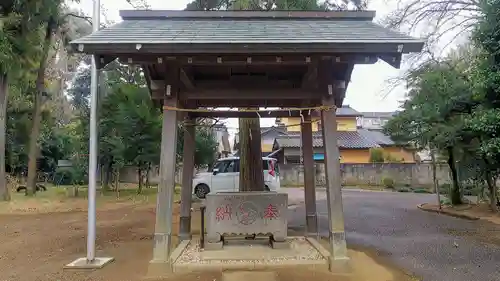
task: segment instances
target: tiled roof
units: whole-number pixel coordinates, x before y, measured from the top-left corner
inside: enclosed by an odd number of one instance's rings
[[[361,114],[363,117],[370,118],[391,118],[397,113],[395,112],[361,112]]]
[[[338,144],[340,148],[354,149],[369,148],[380,147],[374,140],[366,138],[357,131],[338,131]],[[279,137],[275,140],[280,148],[291,148],[300,147],[301,143],[300,139],[300,135],[290,135],[288,136]],[[323,147],[323,141],[321,136],[321,132],[316,132],[320,134],[313,137],[313,147]]]
[[[288,131],[286,134],[286,135],[294,137],[300,136],[301,132],[299,131]],[[321,139],[322,135],[322,132],[320,131],[314,131],[313,133],[312,131],[313,137],[320,137]]]
[[[358,129],[359,133],[366,138],[374,140],[375,142],[381,146],[386,146],[395,145],[395,143],[389,136],[384,134],[383,132],[376,130]]]
[[[264,134],[269,132],[273,130],[275,130],[281,133],[287,134],[286,129],[278,126],[272,126],[270,127],[262,127],[260,128],[261,134]],[[238,135],[238,132],[236,132],[235,135]]]
[[[260,129],[261,133],[261,137],[265,134],[270,132],[273,131],[273,130],[278,132],[278,134],[282,135],[286,135],[288,134],[286,130],[286,128],[274,126],[270,126],[272,127],[261,127]],[[237,131],[234,136],[234,140],[233,143],[235,144],[239,143],[239,135]]]
[[[203,12],[199,13],[174,11],[122,11],[123,21],[82,38],[75,40],[71,44],[184,44],[336,44],[404,44],[400,53],[417,52],[421,50],[423,41],[383,27],[372,22],[372,17],[367,14],[363,16],[363,12],[338,13],[331,12],[325,17],[316,12],[302,12],[305,16],[299,17],[287,16],[287,13],[279,12],[257,13],[247,12],[248,16],[237,16],[238,12]]]
[[[343,105],[342,107],[338,108],[337,107],[336,114],[338,116],[362,116],[362,114],[349,106],[350,105]]]

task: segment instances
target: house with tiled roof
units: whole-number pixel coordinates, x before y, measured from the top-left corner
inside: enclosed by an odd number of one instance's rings
[[[388,158],[401,162],[406,162],[411,163],[415,162],[414,151],[406,147],[399,145],[392,141],[390,137],[378,130],[370,130],[357,127],[358,119],[363,115],[346,104],[342,107],[337,109],[337,119],[338,141],[342,163],[369,163],[370,155],[370,149],[378,148],[383,149]],[[280,150],[279,157],[281,162],[290,163],[299,163],[301,154],[300,118],[291,117],[287,118],[281,118],[276,121],[284,128],[286,128],[286,133],[275,138],[273,146],[273,151]],[[313,142],[314,160],[321,163],[324,159],[323,141],[320,116],[316,113],[312,118]]]
[[[272,152],[273,150],[274,141],[276,138],[287,134],[286,128],[279,126],[273,126],[269,127],[261,127],[261,144],[262,156],[266,156]],[[234,137],[233,148],[235,152],[235,156],[238,156],[239,146],[239,136],[237,132]]]

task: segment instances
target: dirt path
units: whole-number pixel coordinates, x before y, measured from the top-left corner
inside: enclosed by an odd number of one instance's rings
[[[62,266],[75,259],[85,255],[87,213],[80,211],[39,214],[17,214],[0,215],[2,243],[0,245],[0,280],[5,281],[70,281],[138,281],[143,280],[151,255],[155,216],[152,204],[98,210],[97,217],[97,237],[96,246],[98,255],[112,256],[116,258],[115,262],[97,271],[84,271],[64,270]],[[378,264],[371,258],[361,252],[351,251],[351,255],[356,259],[358,273],[354,279],[334,278],[328,273],[289,270],[276,272],[277,280],[298,281],[308,280],[311,276],[317,281],[337,280],[369,281],[411,280],[398,275],[393,270]],[[207,272],[202,274],[194,273],[165,279],[161,281],[221,281],[222,277],[220,272]],[[383,279],[373,280],[374,273]],[[193,229],[199,220],[194,220]],[[174,230],[179,229],[174,224]],[[196,212],[193,216],[200,216]]]
[[[144,274],[146,264],[142,265],[138,262],[138,267],[127,266],[121,261],[118,277],[114,269],[116,265],[112,265],[98,272],[89,272],[63,271],[62,266],[85,253],[86,213],[82,212],[69,212],[37,215],[1,215],[0,220],[3,226],[2,231],[2,237],[5,241],[0,246],[0,280],[26,281],[33,280],[135,280]],[[104,252],[109,255],[120,257],[134,255],[133,259],[124,259],[135,264],[134,260],[147,262],[150,258],[151,233],[153,228],[154,216],[151,209],[138,209],[129,207],[115,210],[98,212],[97,219],[97,252]],[[134,248],[133,252],[128,253],[129,248]],[[107,276],[107,271],[112,272],[111,276]],[[128,247],[121,247],[126,243]]]

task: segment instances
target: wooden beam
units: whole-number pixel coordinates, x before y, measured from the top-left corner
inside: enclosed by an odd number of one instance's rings
[[[189,112],[190,116],[195,117],[215,117],[238,118],[247,118],[258,117],[265,118],[288,117],[300,117],[300,111],[290,111],[292,112],[284,111],[279,111],[259,112],[259,114],[252,112],[231,111],[229,110],[217,110],[219,111],[199,112]]]
[[[245,92],[252,91],[256,92],[263,91],[271,92],[278,91],[284,91],[282,90],[291,91],[300,90],[300,80],[298,81],[292,78],[288,79],[273,79],[268,77],[241,75],[235,75],[226,79],[200,80],[196,80],[196,87],[202,90],[230,91],[237,92],[243,91]]]
[[[313,100],[301,101],[298,104],[298,100],[285,101],[283,100],[254,100],[252,101],[246,100],[198,100],[195,102],[195,106],[202,107],[211,107],[215,108],[219,107],[236,108],[266,107],[270,108],[283,107],[296,107],[300,105],[305,107],[317,105],[319,100]]]
[[[181,94],[181,99],[192,100],[221,100],[225,99],[230,100],[296,100],[311,99],[316,98],[320,100],[321,96],[319,92],[306,91],[302,89],[269,89],[255,90],[247,89],[249,90],[241,89],[193,89],[192,91],[188,91]]]
[[[180,79],[185,86],[188,90],[194,90],[195,88],[194,84],[193,83],[186,73],[184,69],[180,69]]]
[[[318,73],[318,79],[319,89],[324,97],[328,97],[329,98],[333,97],[335,101],[335,105],[338,107],[342,106],[343,101],[352,70],[353,64],[345,63],[335,63],[334,58],[326,58],[320,62]]]
[[[165,71],[164,82],[164,95],[162,95],[166,98],[170,98],[170,96],[178,96],[180,89],[180,66],[177,64],[173,63],[168,65],[164,64]]]
[[[118,57],[110,55],[112,56],[106,55],[108,56],[98,56],[98,60],[96,61],[96,65],[98,69],[102,69],[103,68],[110,63],[116,59]]]
[[[236,55],[226,55],[222,54],[218,55],[195,54],[191,55],[180,55],[176,56],[160,55],[121,54],[119,57],[120,62],[127,64],[157,64],[161,61],[166,64],[171,61],[175,61],[181,65],[186,66],[223,65],[227,66],[268,65],[280,65],[284,66],[295,65],[306,65],[313,64],[322,58],[330,58],[334,62],[339,63],[372,64],[377,62],[378,57],[383,54],[377,53],[362,53],[356,54],[340,53],[326,56],[303,54],[286,55],[281,54],[259,55],[246,54]]]
[[[397,69],[399,69],[401,64],[402,55],[400,54],[394,54],[392,55],[383,55],[379,56],[380,59]]]
[[[294,107],[301,106],[306,107],[318,105],[319,100],[305,100],[301,101],[297,100],[226,100],[205,100],[187,100],[195,107],[215,107],[240,108],[263,107],[270,108],[289,107]]]
[[[307,71],[304,76],[302,82],[302,88],[309,88],[310,86],[314,86],[314,80],[316,80],[318,76],[318,65],[319,64],[315,63],[309,66]]]

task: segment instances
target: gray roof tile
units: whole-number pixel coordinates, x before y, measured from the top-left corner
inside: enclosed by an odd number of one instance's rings
[[[340,148],[354,149],[369,148],[380,147],[374,140],[366,138],[357,131],[338,131],[338,144]],[[300,147],[300,135],[293,136],[293,135],[280,137],[275,140],[280,148],[291,148]],[[320,133],[319,135],[313,136],[313,147],[319,148],[323,146],[323,141]]]
[[[284,127],[273,126],[269,127],[260,127],[261,135],[262,136],[270,132],[275,131],[279,133],[277,134],[283,135],[287,135],[288,133]],[[234,136],[234,144],[239,143],[239,134],[237,131]]]
[[[395,143],[389,136],[384,134],[383,132],[375,130],[359,129],[358,130],[359,133],[366,138],[372,139],[373,140],[378,144],[382,146],[386,146],[395,145]]]
[[[318,18],[277,18],[273,19],[251,18],[212,18],[208,17],[198,18],[184,18],[180,17],[170,18],[145,18],[126,19],[119,23],[82,38],[75,40],[71,44],[101,44],[112,43],[135,44],[176,44],[197,43],[201,44],[222,43],[344,43],[418,43],[423,41],[380,26],[366,19]]]
[[[336,114],[338,116],[362,116],[362,114],[349,106],[350,105],[343,105],[342,107],[338,108],[337,107]]]

